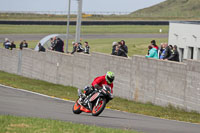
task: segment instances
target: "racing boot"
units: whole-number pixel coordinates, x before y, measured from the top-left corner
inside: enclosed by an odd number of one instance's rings
[[[79,95],[79,103],[82,104],[83,104],[84,101],[86,97],[86,95],[82,93],[82,94]]]

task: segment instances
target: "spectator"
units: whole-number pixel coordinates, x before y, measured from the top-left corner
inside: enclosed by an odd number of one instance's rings
[[[10,46],[11,50],[14,48],[16,48],[16,44],[15,46],[14,41],[12,41]]]
[[[84,45],[85,43],[85,47],[84,52],[86,54],[89,54],[90,48],[87,41],[85,41]]]
[[[158,51],[159,48],[158,47],[156,44],[156,41],[154,40],[152,40],[151,43],[153,45],[153,49],[154,48]]]
[[[54,38],[50,38],[51,45],[50,49],[53,50],[55,50],[56,44],[57,43],[56,40],[57,42],[56,37],[52,37]]]
[[[55,51],[62,52],[64,52],[64,42],[59,38],[58,37],[55,45]]]
[[[151,46],[152,47],[149,52],[149,55],[146,55],[146,58],[153,58],[158,59],[158,53],[156,47],[155,49],[152,43]]]
[[[38,44],[39,50],[37,51],[41,52],[45,52],[46,50],[41,44],[41,43]]]
[[[78,43],[74,43],[73,41],[72,45],[73,43],[73,49],[71,53],[71,54],[75,54],[73,53],[77,52]]]
[[[164,44],[165,51],[163,57],[163,59],[168,59],[171,55],[171,50],[167,43]]]
[[[28,48],[28,42],[27,44],[26,40],[23,40],[20,44],[20,49],[22,50],[24,48]]]
[[[20,45],[20,50],[24,49],[23,48],[23,42],[21,42]]]
[[[24,48],[28,48],[28,42],[27,44],[26,40],[23,41],[23,46]]]
[[[112,51],[111,55],[115,55],[116,47],[116,46],[120,44],[116,42],[113,42],[112,47]]]
[[[152,45],[149,45],[148,48],[148,54],[146,55],[149,55],[149,51],[152,49]]]
[[[164,50],[164,45],[165,44],[161,43],[158,54],[159,55],[159,59],[161,59],[161,55],[163,54],[164,56],[163,52],[165,49]]]
[[[81,43],[80,42],[78,43],[77,52],[84,52],[84,48],[83,48]]]
[[[168,59],[168,60],[175,61],[179,62],[179,54],[177,48],[177,47],[178,46],[174,45],[172,54],[171,55]]]
[[[120,47],[118,52],[118,56],[129,57],[127,56],[128,52],[128,48],[125,44],[125,42],[126,41],[122,40],[120,42]]]
[[[8,38],[5,38],[5,42],[3,44],[6,49],[9,49],[11,45],[11,44]]]
[[[115,55],[119,56],[119,53],[120,45],[116,45],[115,47],[115,51],[111,54],[113,55]]]
[[[173,52],[173,46],[171,45],[169,45],[169,47],[171,51],[172,54]]]

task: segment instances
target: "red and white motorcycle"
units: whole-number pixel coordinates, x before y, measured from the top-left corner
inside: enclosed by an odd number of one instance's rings
[[[106,105],[111,99],[112,101],[113,95],[111,92],[111,88],[109,86],[105,85],[103,85],[102,89],[98,90],[96,89],[84,99],[84,101],[80,103],[79,100],[81,98],[78,98],[74,105],[72,109],[74,114],[80,114],[81,112],[92,113],[93,116],[97,116],[102,113],[102,112],[105,108]]]

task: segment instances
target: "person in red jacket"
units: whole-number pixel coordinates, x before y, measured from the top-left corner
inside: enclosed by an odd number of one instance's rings
[[[102,89],[103,85],[107,85],[111,87],[111,92],[113,95],[113,82],[115,78],[114,73],[110,71],[108,71],[105,75],[101,76],[95,78],[91,85],[91,88],[90,86],[86,86],[84,89],[84,94],[81,95],[81,91],[79,90],[78,90],[79,92],[79,96],[82,97],[81,100],[82,102],[84,98],[88,95],[92,93],[95,88],[98,89]]]

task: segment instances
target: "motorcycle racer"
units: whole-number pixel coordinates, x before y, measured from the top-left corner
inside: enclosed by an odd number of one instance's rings
[[[105,74],[106,75],[100,76],[95,78],[93,82],[92,81],[91,86],[86,86],[84,89],[84,94],[82,94],[80,90],[78,90],[80,98],[80,102],[82,102],[85,98],[85,97],[91,93],[92,93],[95,88],[98,89],[102,89],[103,85],[106,85],[110,87],[111,88],[111,92],[113,95],[113,82],[115,78],[115,76],[113,72],[109,71]]]

